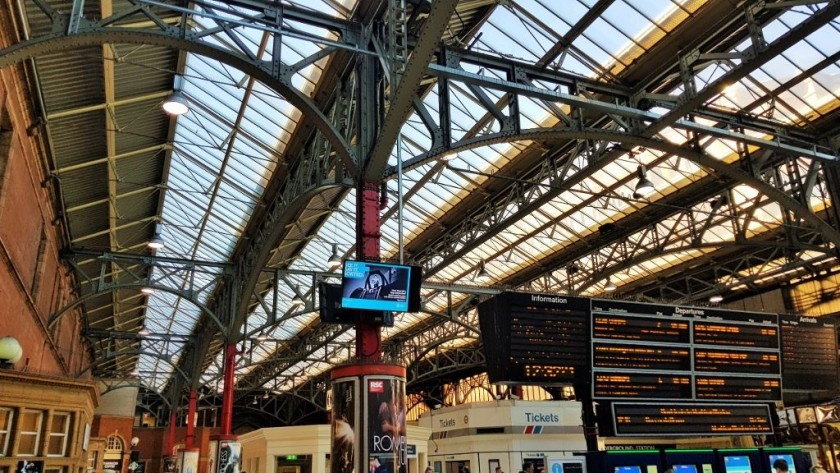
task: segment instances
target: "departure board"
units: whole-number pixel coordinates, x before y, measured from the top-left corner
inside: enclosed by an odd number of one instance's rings
[[[592,299],[592,399],[603,401],[641,400],[714,401],[759,402],[781,400],[781,362],[777,315],[699,308]]]
[[[596,373],[594,379],[593,387],[595,398],[631,398],[660,399],[687,399],[692,397],[692,381],[690,376],[657,375],[653,374],[617,373],[610,374],[604,373]]]
[[[777,326],[761,325],[748,325],[731,323],[696,321],[694,325],[694,344],[715,345],[748,348],[779,348],[779,335]]]
[[[590,362],[590,345],[589,341],[590,323],[589,300],[574,297],[506,292],[479,304],[478,313],[490,382],[514,384],[521,383],[571,384],[581,376],[587,376]]]
[[[736,405],[714,404],[672,403],[674,404],[612,403],[614,435],[621,436],[672,436],[695,435],[756,435],[773,433],[769,406],[765,404],[740,404]]]
[[[780,321],[782,344],[783,374],[785,389],[797,389],[810,390],[819,389],[834,390],[838,388],[838,372],[837,339],[836,328],[832,320],[811,317],[780,316]]]
[[[694,363],[695,371],[704,371],[738,373],[756,373],[778,375],[780,371],[780,355],[775,352],[762,352],[716,349],[694,348]]]
[[[593,346],[593,366],[597,368],[609,368],[639,370],[675,370],[686,371],[691,370],[691,354],[689,348],[679,348],[655,346],[631,345],[618,345],[595,342]]]
[[[668,343],[690,343],[689,321],[622,315],[624,314],[595,314],[593,318],[593,337],[597,338],[617,340],[625,340]]]
[[[762,377],[710,376],[695,375],[696,398],[704,400],[719,400],[760,401],[775,401],[781,399],[781,380],[777,378]]]

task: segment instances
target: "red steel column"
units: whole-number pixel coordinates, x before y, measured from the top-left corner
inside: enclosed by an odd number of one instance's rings
[[[380,185],[376,183],[364,182],[357,191],[357,236],[356,241],[357,259],[378,261],[380,256],[380,214],[381,210],[380,197]],[[356,322],[356,359],[360,361],[381,361],[381,333],[380,326],[376,324]]]
[[[187,421],[186,432],[185,449],[189,450],[193,449],[195,436],[195,424],[197,401],[197,393],[195,390],[191,390],[189,399]]]
[[[176,414],[173,409],[173,411],[170,416],[169,426],[168,433],[166,437],[165,446],[165,455],[170,456],[174,455],[175,436],[176,428]]]
[[[223,380],[224,378],[224,390],[222,394],[222,398],[220,436],[230,436],[232,432],[232,416],[234,389],[234,375],[235,361],[237,352],[235,343],[229,343],[225,346]]]

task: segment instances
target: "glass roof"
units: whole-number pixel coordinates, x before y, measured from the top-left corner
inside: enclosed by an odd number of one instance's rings
[[[300,112],[267,86],[215,60],[189,54],[184,72],[184,90],[194,106],[178,119],[160,228],[168,245],[158,255],[210,261],[229,261],[279,162],[300,118]],[[707,176],[708,171],[686,158],[649,148],[612,144],[623,152],[593,168],[586,153],[572,154],[567,176],[586,175],[522,219],[501,224],[496,235],[472,246],[464,256],[437,267],[430,280],[450,284],[479,285],[474,278],[483,261],[494,284],[589,237],[602,226],[656,205],[669,195]],[[596,17],[582,24],[596,0],[516,0],[497,6],[478,31],[473,50],[620,84],[622,71],[669,34],[706,2],[694,0],[616,0]],[[836,108],[840,91],[840,71],[836,63],[840,43],[836,21],[815,32],[706,101],[706,108],[722,111],[743,111],[783,124],[803,127]],[[382,252],[385,258],[397,258],[400,224],[406,244],[416,240],[448,211],[493,178],[523,152],[543,145],[528,140],[475,147],[443,160],[426,162],[404,173],[404,207],[401,221],[396,210],[397,181],[386,182],[389,196],[382,223]],[[660,224],[674,229],[660,253],[648,255],[631,266],[589,281],[590,274],[569,275],[566,268],[548,269],[548,276],[526,286],[536,290],[579,291],[588,296],[602,295],[605,277],[622,286],[714,250],[713,244],[734,240],[737,222],[747,225],[747,236],[766,234],[785,225],[779,204],[744,183],[729,190],[734,216],[717,215],[711,202],[697,202],[691,209],[698,218],[713,215],[699,247],[690,245],[692,229],[676,208]],[[294,287],[311,302],[315,297],[310,276],[291,274],[288,281],[262,295],[269,302],[277,290],[279,321],[267,334],[268,342],[248,344],[247,365],[236,373],[241,377],[318,319],[315,311],[293,307]],[[340,255],[352,257],[355,229],[355,192],[349,191],[290,265],[291,270],[324,271],[334,243]],[[264,385],[271,390],[286,390],[352,355],[354,332],[348,328],[328,345],[316,348],[303,359],[290,362],[284,376]],[[454,82],[450,93],[453,140],[499,132],[497,120],[484,121],[486,113],[476,92]],[[200,309],[159,291],[150,298],[145,327],[154,332],[188,335],[194,330]],[[566,105],[522,98],[519,102],[522,128],[552,127],[561,122],[555,109],[569,110]],[[744,53],[752,44],[743,42],[732,47],[732,58],[695,64],[695,86],[699,92],[743,63],[735,53]],[[401,155],[404,161],[430,149],[432,139],[419,117],[412,114],[401,129]],[[807,18],[812,6],[799,6],[783,12],[762,30],[769,43]],[[705,137],[698,145],[710,157],[727,163],[738,159],[739,145],[731,140]],[[285,63],[295,63],[323,46],[303,39],[284,38]],[[292,83],[309,93],[322,76],[324,61],[299,71]],[[353,10],[351,2],[309,1],[304,7],[344,18]],[[692,146],[692,134],[674,124],[653,135],[673,144]],[[143,355],[139,363],[140,372],[171,373],[177,349],[167,361]],[[575,263],[586,269],[615,257],[617,249],[611,246],[593,250]],[[384,339],[433,315],[425,312],[402,315]],[[640,164],[656,190],[644,198],[634,196]],[[268,318],[263,306],[249,316],[246,330],[253,339]],[[444,312],[447,301],[439,292],[423,289],[427,310]],[[248,32],[253,54],[265,58],[263,31]],[[441,103],[433,86],[420,99],[434,116]],[[678,81],[669,81],[669,89],[656,91],[675,100],[684,91]],[[500,72],[464,64],[466,71],[503,79]],[[625,239],[634,244],[653,240],[647,228]],[[558,40],[573,39],[573,45],[561,54],[554,54]],[[481,89],[494,103],[503,97],[499,91]],[[698,124],[714,127],[720,125],[710,118],[695,117]],[[817,194],[810,203],[816,210],[828,204]],[[520,182],[550,191],[552,182]],[[165,375],[149,380],[156,389],[165,385]],[[297,25],[299,29],[325,38],[328,33]],[[663,105],[649,111],[663,117],[671,111]],[[804,174],[810,162],[803,160],[795,165]],[[509,202],[507,216],[517,211],[517,203]],[[204,382],[211,382],[219,373],[207,372]],[[196,29],[210,27],[197,18]],[[395,148],[389,164],[398,162]]]

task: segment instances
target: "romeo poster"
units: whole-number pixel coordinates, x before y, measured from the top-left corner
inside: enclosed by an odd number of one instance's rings
[[[402,378],[379,376],[365,376],[366,405],[368,414],[367,425],[367,435],[369,454],[369,473],[406,473],[407,467],[406,433],[405,414],[405,384]]]

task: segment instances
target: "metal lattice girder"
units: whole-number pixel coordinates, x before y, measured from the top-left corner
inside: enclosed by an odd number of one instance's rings
[[[553,157],[557,161],[543,161],[538,174],[525,180],[516,180],[472,212],[458,223],[447,228],[428,232],[437,234],[422,239],[424,246],[412,254],[412,258],[425,266],[425,275],[430,276],[464,254],[477,244],[484,242],[513,225],[524,215],[528,215],[585,180],[591,173],[600,168],[603,158],[597,157],[584,161],[574,159],[588,142],[579,140],[576,147],[562,155]],[[825,163],[803,159],[793,160],[778,153],[767,153],[757,156],[747,155],[738,163],[726,164],[703,156],[693,151],[668,145],[660,149],[692,158],[696,162],[716,167],[720,172],[675,191],[638,215],[630,215],[616,225],[631,233],[637,226],[668,215],[666,205],[688,206],[698,198],[711,197],[725,188],[742,183],[754,188],[776,201],[785,209],[794,209],[798,219],[823,232],[835,246],[839,240],[835,230],[809,210],[810,199],[814,197],[824,201],[827,197],[823,189],[814,195],[817,177],[824,167]],[[789,167],[791,163],[806,168],[800,173],[779,172],[779,168]],[[603,204],[604,196],[594,195],[584,201],[581,205]],[[544,232],[562,220],[562,215],[537,229],[534,233]],[[612,134],[604,132],[593,132],[591,136],[609,138]],[[613,142],[620,137],[613,135],[605,142]],[[612,190],[607,190],[606,200],[610,198]],[[620,180],[614,187],[624,183]],[[740,170],[748,169],[750,174]]]
[[[794,218],[781,226],[782,233],[772,240],[763,240],[761,234],[755,234],[751,227],[757,209],[766,208],[776,211],[766,195],[759,194],[747,203],[737,204],[731,190],[738,184],[730,180],[708,176],[669,194],[651,206],[642,200],[636,203],[640,210],[601,227],[564,246],[562,250],[542,260],[539,268],[525,268],[507,278],[505,282],[515,286],[526,284],[544,272],[564,268],[592,254],[591,261],[618,266],[632,260],[638,263],[642,254],[647,258],[660,256],[666,252],[687,252],[691,249],[732,245],[781,246],[830,254],[837,246],[821,229],[807,226],[803,221]],[[805,202],[815,199],[827,205],[829,198],[823,184],[816,185],[816,177],[822,170],[822,166],[810,166],[801,173],[781,172],[798,166],[797,162],[775,155],[761,161],[745,159],[742,164],[754,165],[754,173],[764,182]],[[571,279],[582,289],[603,278],[615,272],[603,268],[593,274],[586,266],[579,266],[580,271]],[[534,229],[531,233],[550,235],[568,213]],[[594,195],[579,205],[603,205],[611,197]],[[819,233],[823,239],[813,243],[812,238],[798,236]],[[707,233],[712,229],[725,235]]]
[[[698,135],[713,136],[738,142],[752,144],[787,153],[804,155],[818,159],[833,160],[834,155],[824,151],[816,151],[811,145],[803,147],[804,142],[817,142],[802,133],[792,129],[786,129],[780,132],[773,131],[783,129],[757,119],[746,119],[747,125],[737,116],[729,117],[711,113],[712,118],[724,124],[719,127],[702,126],[685,120],[675,120],[672,125],[685,127]],[[585,132],[576,137],[574,130],[553,134],[547,130],[530,133],[526,131],[516,134],[505,131],[482,137],[467,138],[462,142],[450,143],[435,152],[430,151],[417,157],[415,164],[436,154],[452,152],[481,144],[491,144],[500,140],[530,139],[539,140],[557,139],[604,140],[614,140],[618,143],[639,144],[638,140],[651,136],[651,128],[641,134],[621,133],[612,137],[586,136]],[[492,60],[496,67],[505,71],[521,71],[516,74],[508,72],[507,80],[486,77],[476,74],[469,75],[474,84],[509,92],[516,92],[525,96],[529,93],[538,98],[549,100],[557,100],[562,94],[545,88],[536,92],[531,85],[526,86],[514,81],[511,77],[519,78],[526,74],[529,66],[494,58]],[[653,121],[658,128],[664,118],[642,110],[579,98],[565,93],[564,97],[570,104],[581,107],[590,107],[594,110],[615,116],[621,115],[638,120]],[[522,173],[520,168],[517,174],[532,182],[539,182],[546,178],[550,179],[567,171],[563,162],[557,163],[553,166],[546,166],[543,160],[536,167]],[[807,34],[829,18],[831,12],[823,12],[817,19],[809,18],[810,25],[793,31],[773,44],[772,48],[780,49],[795,38],[800,38]],[[743,62],[738,71],[732,72],[730,80],[736,79],[747,70],[753,70],[770,57],[766,53]],[[530,192],[541,192],[522,186],[511,186],[511,192],[494,200],[494,204],[515,201],[517,196],[512,194],[526,194]],[[435,137],[441,133],[435,131],[445,127],[435,125],[430,113],[422,111],[422,104],[416,100],[419,115],[430,129],[430,134]],[[485,226],[494,220],[485,218],[488,206],[474,212],[467,221]],[[741,130],[748,129],[775,138],[770,140],[750,138],[746,133],[735,133],[730,130],[731,125]],[[551,82],[563,86],[570,87],[574,84],[567,75],[556,74]],[[439,236],[440,241],[459,241],[458,237],[452,238],[452,231]],[[450,68],[453,76],[467,77],[468,73],[458,73],[455,68]],[[625,124],[617,120],[611,126],[620,130]],[[437,123],[448,123],[442,111]],[[430,239],[435,240],[434,235],[430,238],[416,238],[425,245]],[[558,186],[550,194],[557,195],[565,188]],[[612,160],[600,157],[602,166],[607,164]],[[483,231],[478,225],[471,229],[479,234]],[[508,210],[504,205],[495,205],[496,210]],[[438,228],[434,227],[429,233],[440,235]],[[615,90],[601,91],[602,95],[608,92],[614,94],[620,88]],[[552,74],[542,70],[538,70],[534,74]],[[517,215],[527,214],[526,210]],[[790,139],[789,144],[781,144]],[[445,112],[445,106],[439,109]],[[613,152],[613,158],[619,154]],[[571,156],[564,156],[567,161]],[[504,83],[504,87],[496,84]],[[599,168],[593,168],[592,172]]]
[[[226,264],[141,255],[74,250],[63,253],[62,257],[75,268],[80,281],[79,298],[50,316],[48,325],[52,325],[63,315],[74,308],[99,294],[110,293],[122,288],[137,289],[147,287],[174,293],[197,306],[215,321],[217,328],[223,327],[219,319],[207,306],[205,302],[210,296],[210,292],[221,282],[230,278],[231,266]]]
[[[413,106],[432,139],[431,147],[405,162],[404,169],[411,169],[440,156],[496,143],[518,141],[537,138],[537,132],[528,133],[520,124],[521,116],[507,115],[490,99],[481,97],[481,89],[512,95],[512,102],[527,98],[550,104],[560,104],[570,108],[565,114],[556,105],[549,107],[563,126],[573,129],[592,125],[571,119],[578,109],[590,112],[596,120],[610,119],[617,128],[643,138],[651,138],[668,126],[703,136],[711,136],[793,154],[831,161],[837,161],[829,146],[816,146],[817,138],[797,128],[752,117],[718,111],[707,111],[698,104],[696,108],[684,113],[677,118],[671,118],[684,107],[676,95],[671,99],[674,104],[666,115],[632,105],[637,101],[632,90],[588,80],[572,74],[542,69],[517,61],[492,57],[468,51],[444,49],[440,54],[449,62],[442,65],[430,64],[430,72],[450,87],[458,82],[476,93],[475,102],[486,109],[487,114],[502,120],[498,131],[486,131],[480,134],[468,134],[460,140],[452,140],[450,134],[445,132],[447,125],[447,108],[452,105],[441,95],[443,102],[436,116],[431,113],[420,99],[414,98]],[[721,123],[717,126],[703,125],[691,120],[682,119],[689,113],[707,117]],[[464,70],[464,64],[469,64],[471,70],[478,68],[481,74]],[[738,76],[740,71],[733,70],[723,76]],[[639,124],[649,124],[646,129],[634,130]],[[395,171],[392,167],[385,175],[393,176]],[[758,57],[743,64],[758,62]],[[499,70],[498,74],[489,74],[491,70]],[[731,129],[741,129],[745,132],[736,132]],[[484,129],[493,130],[485,124]],[[763,63],[751,64],[757,67]]]
[[[675,265],[654,275],[644,277],[626,284],[619,289],[622,294],[635,293],[644,298],[673,301],[677,303],[704,302],[711,295],[725,293],[723,288],[736,288],[739,295],[765,292],[772,288],[787,285],[791,279],[813,277],[825,268],[836,266],[836,255],[827,255],[823,253],[810,253],[806,255],[800,251],[782,246],[758,246],[750,247],[735,246],[722,248],[716,251],[698,256],[684,263]],[[814,235],[813,239],[819,239],[819,235]]]
[[[292,380],[288,385],[296,386],[301,384],[297,379],[296,373],[288,372],[299,360],[311,357],[316,350],[323,347],[328,347],[327,357],[335,353],[337,359],[347,359],[351,356],[350,347],[346,344],[335,341],[351,329],[346,326],[320,323],[316,321],[290,340],[279,340],[277,349],[271,356],[244,375],[239,377],[236,385],[244,393],[251,389],[267,386],[273,389],[284,386],[287,381]],[[473,307],[477,300],[475,296],[480,294],[485,295],[498,293],[500,291],[483,288],[458,287],[450,289],[436,285],[423,286],[440,294],[457,293],[457,303],[448,310],[451,315],[441,314],[388,340],[383,348],[383,352],[391,361],[408,365],[414,360],[412,347],[431,346],[460,338],[473,339],[478,338],[477,314],[468,312],[466,308]],[[434,309],[430,305],[425,311]]]
[[[208,2],[191,2],[191,9],[177,4],[147,0],[130,0],[124,9],[100,19],[85,15],[81,10],[65,13],[54,10],[45,3],[36,1],[30,15],[41,14],[49,18],[53,24],[52,32],[39,36],[35,36],[0,51],[0,68],[31,58],[82,46],[110,43],[132,43],[164,46],[192,52],[216,59],[249,74],[275,90],[303,113],[311,118],[319,130],[330,142],[345,168],[356,176],[356,159],[344,138],[307,94],[293,86],[291,79],[295,73],[339,48],[351,50],[363,54],[375,54],[357,46],[361,31],[358,24],[286,5],[274,6],[261,2],[233,2],[236,8],[224,8]],[[326,45],[325,49],[294,64],[285,64],[282,59],[281,37],[285,36]],[[246,29],[273,32],[276,39],[271,46],[271,60],[258,60],[257,46],[246,40],[240,31]],[[318,27],[332,32],[340,38],[334,41],[305,32],[303,28],[296,28],[286,24]],[[192,18],[198,18],[211,25],[201,30],[195,30]]]
[[[381,178],[395,144],[402,125],[408,117],[412,110],[412,104],[422,77],[446,27],[457,5],[458,0],[435,0],[431,5],[431,10],[423,25],[418,39],[412,49],[406,66],[399,84],[390,99],[387,113],[384,118],[382,128],[377,136],[370,155],[366,160],[365,167],[365,179],[377,183]]]

